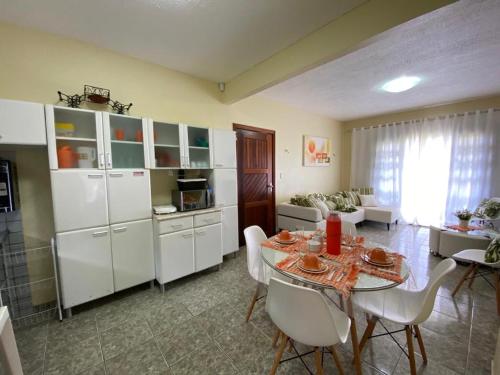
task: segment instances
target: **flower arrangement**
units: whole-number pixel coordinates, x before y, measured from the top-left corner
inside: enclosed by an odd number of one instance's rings
[[[468,221],[472,218],[473,214],[472,212],[467,209],[463,209],[465,210],[457,210],[454,214],[459,220],[463,220]]]

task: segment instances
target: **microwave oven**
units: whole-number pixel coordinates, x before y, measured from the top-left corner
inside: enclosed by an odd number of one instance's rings
[[[205,189],[199,189],[197,190],[182,190],[184,191],[176,190],[172,191],[172,204],[176,207],[178,211],[187,211],[207,208],[211,206],[209,191]]]

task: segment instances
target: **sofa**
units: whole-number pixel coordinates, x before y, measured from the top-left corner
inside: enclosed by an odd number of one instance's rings
[[[278,230],[284,229],[295,230],[299,227],[304,227],[304,230],[326,229],[326,222],[319,208],[313,207],[304,207],[285,202],[277,205],[277,222]],[[333,211],[340,215],[342,221],[349,221],[355,224],[368,220],[387,224],[387,229],[390,230],[390,225],[394,223],[397,224],[399,217],[399,210],[395,208],[385,207],[366,207],[356,206],[357,211],[351,212],[345,212]]]
[[[490,238],[451,231],[433,226],[430,226],[429,231],[429,249],[432,254],[444,257],[449,257],[463,250],[470,249],[480,249],[485,250],[491,242]]]

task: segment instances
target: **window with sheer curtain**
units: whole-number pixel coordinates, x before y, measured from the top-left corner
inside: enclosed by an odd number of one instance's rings
[[[437,225],[447,222],[454,222],[453,212],[462,208],[475,209],[482,199],[500,195],[500,153],[498,149],[500,145],[500,112],[491,109],[487,111],[481,111],[377,126],[368,128],[354,129],[352,134],[351,187],[372,186],[381,205],[400,207],[403,220],[409,223],[424,225]]]

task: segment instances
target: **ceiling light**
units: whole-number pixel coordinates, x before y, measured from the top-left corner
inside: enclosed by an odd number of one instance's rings
[[[417,85],[421,80],[421,78],[414,76],[402,76],[387,82],[382,86],[382,90],[393,93],[397,93],[405,91],[410,89]]]

